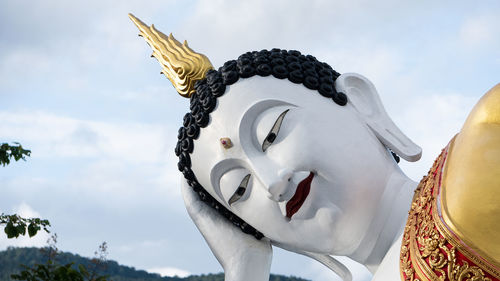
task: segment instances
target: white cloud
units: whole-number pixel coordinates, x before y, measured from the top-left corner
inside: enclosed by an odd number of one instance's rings
[[[14,213],[15,213],[22,217],[27,218],[35,218],[40,217],[40,214],[33,209],[27,204],[23,202],[15,208],[14,209]]]
[[[412,106],[404,110],[399,118],[403,126],[405,133],[413,137],[413,141],[423,148],[423,152],[422,159],[415,163],[410,163],[403,161],[400,164],[405,172],[416,181],[419,181],[426,173],[442,149],[446,146],[453,136],[459,132],[468,114],[477,101],[477,97],[469,97],[462,95],[452,93],[448,94],[437,94],[433,93],[422,97],[415,97],[408,101]]]
[[[18,48],[11,51],[6,55],[2,55],[2,63],[0,66],[0,73],[2,73],[2,82],[4,83],[9,82],[8,79],[4,79],[7,75],[14,73],[43,73],[48,71],[54,66],[54,62],[50,56],[40,50],[27,48]]]
[[[130,163],[160,163],[164,161],[164,157],[167,147],[174,147],[174,138],[166,137],[166,127],[153,124],[116,122],[116,123],[81,120],[40,111],[32,113],[24,112],[0,112],[0,138],[9,139],[13,136],[22,143],[32,143],[36,146],[31,147],[34,152],[33,156],[49,158],[54,157],[95,157],[123,161]]]
[[[459,33],[462,44],[467,48],[478,50],[486,48],[491,48],[498,45],[500,42],[500,20],[496,14],[487,13],[473,16],[468,18],[463,24],[461,28]]]
[[[163,277],[167,277],[165,276],[172,277],[176,276],[182,278],[191,275],[191,273],[185,270],[179,269],[180,268],[168,267],[154,267],[156,268],[151,268],[147,270],[148,272],[153,273],[157,273],[161,275]]]
[[[359,73],[367,77],[372,81],[376,81],[378,85],[385,83],[393,85],[395,81],[398,81],[398,77],[402,76],[401,71],[405,68],[404,60],[396,48],[382,44],[377,45],[373,45],[368,49],[362,47],[330,49],[323,49],[316,56],[327,62],[335,62],[334,68],[337,68],[341,72],[354,72]]]
[[[339,1],[266,1],[262,0],[254,1],[239,1],[218,0],[216,1],[199,1],[189,19],[178,34],[179,39],[187,39],[194,48],[207,54],[215,65],[221,65],[224,61],[235,58],[246,51],[275,48],[298,49],[305,53],[309,53],[318,46],[330,45],[329,42],[343,39],[346,31],[341,28],[338,23],[351,18],[348,14],[354,4],[346,5]],[[324,43],[315,45],[312,40],[318,40],[319,37]],[[157,28],[169,32],[161,24],[156,24]]]

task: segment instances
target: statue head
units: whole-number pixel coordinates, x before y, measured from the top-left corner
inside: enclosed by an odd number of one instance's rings
[[[409,161],[418,160],[422,151],[398,129],[387,115],[372,84],[363,76],[350,73],[340,75],[327,64],[296,51],[274,50],[245,53],[236,60],[227,61],[218,71],[205,68],[206,75],[195,83],[193,89],[183,89],[190,94],[190,112],[184,116],[183,125],[179,130],[175,152],[179,159],[178,167],[190,187],[208,204],[246,233],[253,235],[258,239],[264,236],[288,248],[311,252],[347,255],[353,252],[367,233],[368,228],[376,213],[392,175],[399,172],[393,153]],[[169,39],[153,28],[145,35]],[[185,73],[174,68],[173,73]],[[172,66],[170,62],[161,62],[165,65]],[[181,48],[177,53],[183,55]]]
[[[217,98],[217,106],[210,114],[210,120],[206,127],[201,128],[189,159],[195,181],[191,181],[191,173],[187,173],[189,183],[193,188],[205,191],[213,198],[223,214],[229,209],[229,217],[235,215],[244,221],[235,221],[245,231],[252,232],[250,225],[268,238],[281,244],[313,252],[324,252],[346,255],[353,251],[363,238],[379,207],[380,201],[391,175],[399,169],[388,147],[383,144],[372,127],[376,129],[381,119],[378,97],[369,91],[373,88],[364,77],[354,74],[345,74],[337,78],[336,87],[348,93],[349,102],[341,106],[315,91],[283,79],[256,76],[240,80],[226,88],[225,94]],[[394,136],[384,128],[379,132],[389,138]],[[181,153],[180,158],[182,163],[186,162]],[[182,149],[182,140],[178,144]],[[206,199],[211,204],[213,199]]]

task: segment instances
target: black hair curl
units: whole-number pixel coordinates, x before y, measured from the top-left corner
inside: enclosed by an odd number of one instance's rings
[[[347,104],[347,96],[341,92],[337,92],[334,85],[335,81],[340,75],[326,63],[320,62],[314,57],[310,55],[302,55],[299,51],[289,50],[273,49],[269,51],[265,50],[248,52],[240,56],[235,60],[228,61],[217,70],[208,71],[205,79],[196,82],[195,87],[196,92],[190,98],[190,112],[183,117],[183,125],[178,132],[178,141],[174,153],[179,157],[178,168],[183,174],[188,183],[199,196],[201,200],[215,209],[245,233],[253,235],[257,239],[261,239],[263,234],[231,212],[209,194],[198,182],[191,168],[191,161],[190,156],[194,148],[194,141],[199,137],[200,129],[207,126],[210,119],[209,114],[216,108],[217,98],[225,94],[226,86],[234,84],[238,79],[251,77],[257,75],[265,77],[271,75],[278,79],[286,79],[297,84],[302,84],[309,89],[316,90],[323,96],[331,99],[340,106]]]

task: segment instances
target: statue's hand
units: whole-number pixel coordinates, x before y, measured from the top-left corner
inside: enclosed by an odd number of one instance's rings
[[[269,240],[265,238],[258,240],[253,236],[244,233],[215,210],[200,200],[198,196],[187,183],[185,179],[181,178],[183,196],[188,213],[203,236],[217,259],[224,269],[226,281],[265,281],[269,280],[269,276],[272,257],[272,248]]]

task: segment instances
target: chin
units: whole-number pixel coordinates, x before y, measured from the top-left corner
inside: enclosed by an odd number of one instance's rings
[[[290,228],[289,231],[293,232],[293,235],[284,235],[273,240],[287,247],[296,251],[303,251],[326,254],[335,254],[346,251],[346,246],[339,237],[338,235],[343,233],[343,231],[336,231],[338,228],[338,219],[342,214],[341,210],[337,207],[328,206],[328,208],[324,207],[317,210],[313,218],[307,219],[298,219],[292,218],[289,223]]]

